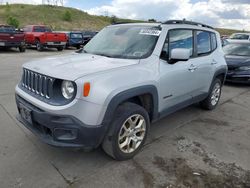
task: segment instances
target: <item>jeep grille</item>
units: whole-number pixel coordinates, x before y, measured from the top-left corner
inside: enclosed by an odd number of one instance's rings
[[[37,95],[38,96],[45,97],[43,98],[49,99],[52,97],[53,89],[53,84],[55,80],[55,79],[38,73],[31,71],[27,69],[23,69],[22,83],[21,84],[23,88]]]

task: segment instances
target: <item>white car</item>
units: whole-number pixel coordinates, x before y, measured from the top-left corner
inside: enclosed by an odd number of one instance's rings
[[[162,23],[141,23],[112,25],[105,28],[99,33],[81,50],[76,53],[69,54],[37,60],[24,65],[22,79],[16,88],[16,99],[20,117],[20,121],[43,141],[54,146],[71,147],[96,148],[101,145],[106,153],[118,160],[130,159],[141,149],[149,132],[150,124],[165,116],[189,105],[199,102],[204,109],[211,110],[217,106],[221,95],[221,88],[224,82],[227,71],[227,67],[221,45],[220,35],[212,27],[194,22],[182,21],[169,21]]]
[[[235,33],[233,34],[229,37],[230,38],[226,40],[229,42],[229,43],[237,41],[240,42],[244,41],[249,42],[250,42],[250,33]]]

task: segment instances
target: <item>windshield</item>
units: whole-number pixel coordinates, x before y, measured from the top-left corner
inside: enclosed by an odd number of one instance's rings
[[[15,28],[10,26],[0,26],[0,32],[4,33],[15,32]]]
[[[78,39],[82,39],[83,37],[81,33],[71,33],[71,38]]]
[[[110,57],[117,58],[138,59],[145,58],[151,55],[155,47],[157,41],[161,32],[159,27],[139,26],[132,26],[125,25],[121,26],[114,26],[105,28],[99,33],[84,47],[84,52],[88,53]]]
[[[250,45],[248,44],[229,44],[227,45],[226,45],[223,49],[226,55],[230,55],[243,56],[250,56]]]
[[[230,36],[230,39],[245,40],[248,40],[249,39],[249,35],[245,34],[234,34]]]

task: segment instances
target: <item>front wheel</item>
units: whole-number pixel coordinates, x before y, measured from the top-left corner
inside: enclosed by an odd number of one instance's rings
[[[36,47],[37,51],[43,51],[44,47],[43,46],[39,40],[36,40]]]
[[[125,103],[117,108],[111,127],[104,140],[102,146],[105,152],[112,157],[117,160],[125,160],[133,158],[139,151],[142,147],[147,137],[149,131],[150,123],[148,114],[146,110],[140,106],[133,103]]]
[[[211,110],[215,109],[219,102],[221,95],[221,93],[222,83],[220,79],[216,78],[213,82],[211,86],[210,91],[208,97],[204,100],[200,102],[200,104],[202,108],[207,110]]]

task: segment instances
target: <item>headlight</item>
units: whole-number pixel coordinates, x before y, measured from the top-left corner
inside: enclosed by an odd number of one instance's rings
[[[69,81],[63,81],[61,87],[61,91],[64,98],[69,99],[73,99],[71,98],[75,95],[74,94],[75,91],[73,82]]]
[[[239,67],[238,70],[241,71],[245,71],[250,70],[250,66],[241,66],[243,67]]]

